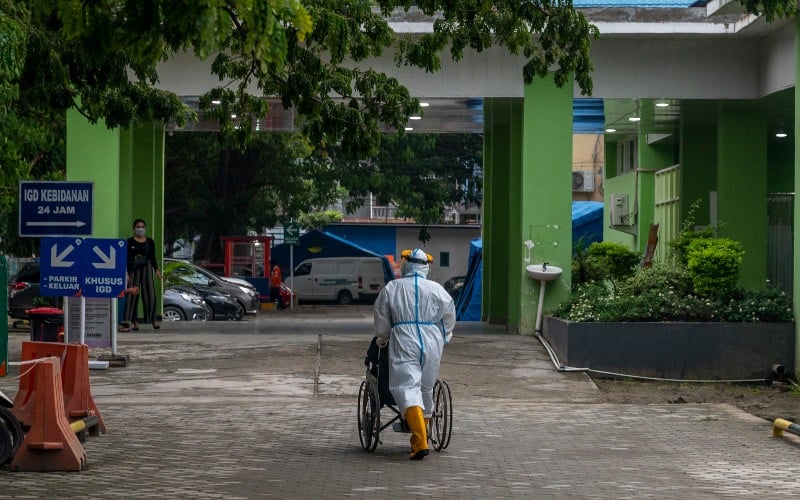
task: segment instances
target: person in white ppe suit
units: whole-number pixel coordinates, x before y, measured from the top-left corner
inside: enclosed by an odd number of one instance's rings
[[[429,454],[427,431],[427,422],[433,411],[433,387],[438,377],[443,346],[450,341],[456,320],[455,308],[452,298],[439,283],[426,279],[430,269],[428,255],[418,248],[403,258],[403,276],[386,284],[380,293],[374,305],[374,322],[378,346],[389,348],[389,387],[393,397],[411,432],[411,460],[420,460]]]

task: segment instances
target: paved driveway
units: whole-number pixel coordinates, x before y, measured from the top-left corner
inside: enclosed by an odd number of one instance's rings
[[[533,338],[506,334],[499,327],[461,323],[443,358],[442,375],[452,387],[454,411],[453,437],[449,448],[420,462],[407,461],[408,435],[385,430],[375,453],[362,452],[357,435],[356,397],[363,374],[363,358],[371,335],[371,309],[361,306],[350,308],[317,306],[293,312],[265,313],[242,322],[164,324],[161,330],[121,334],[118,351],[131,357],[128,367],[92,371],[92,392],[109,431],[85,442],[89,466],[79,473],[15,473],[0,468],[0,498],[118,498],[409,498],[423,496],[442,498],[718,498],[800,497],[800,439],[771,437],[771,424],[726,405],[605,405],[592,381],[582,373],[557,373],[542,347]],[[10,333],[10,361],[17,361],[25,331]],[[0,389],[13,396],[17,382],[10,377],[0,379]]]

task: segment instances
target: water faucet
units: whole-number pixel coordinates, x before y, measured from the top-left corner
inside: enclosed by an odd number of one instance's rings
[[[542,267],[542,271],[546,271],[547,269],[547,262],[543,262]]]

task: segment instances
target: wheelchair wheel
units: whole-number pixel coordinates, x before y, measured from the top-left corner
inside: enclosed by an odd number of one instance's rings
[[[452,428],[452,401],[449,386],[444,380],[437,380],[433,389],[433,401],[434,405],[433,412],[430,419],[428,433],[432,446],[435,451],[440,451],[449,445]]]
[[[380,402],[375,385],[369,383],[365,379],[360,386],[358,401],[358,428],[360,441],[363,449],[367,451],[374,451],[378,445],[381,426],[380,421]]]

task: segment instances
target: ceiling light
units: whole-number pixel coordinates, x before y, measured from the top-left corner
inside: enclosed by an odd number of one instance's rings
[[[656,105],[654,106],[663,108],[665,107],[669,107],[669,103],[665,101],[659,101],[654,104]]]
[[[419,103],[420,107],[428,107],[430,104],[427,102],[421,102]]]
[[[409,119],[412,120],[419,120],[423,118],[420,116],[416,116],[416,115],[414,116],[410,116]]]
[[[786,132],[782,131],[778,131],[775,135],[775,137],[780,138],[785,138],[789,135]]]
[[[213,100],[210,102],[214,105],[218,105],[221,104],[221,100]]]
[[[632,122],[637,122],[641,120],[641,118],[637,116],[632,116],[627,119]]]
[[[237,117],[237,115],[236,114],[232,114],[230,115],[232,119],[238,118]]]
[[[613,133],[617,131],[616,129],[612,128],[609,128],[605,129],[605,132],[608,133]]]
[[[412,131],[413,129],[413,127],[405,127],[404,130],[407,131]]]

